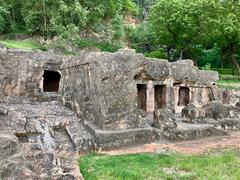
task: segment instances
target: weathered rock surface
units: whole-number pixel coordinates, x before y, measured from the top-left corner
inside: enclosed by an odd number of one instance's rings
[[[214,86],[214,82],[218,79],[218,73],[211,71],[202,71],[195,67],[192,60],[184,60],[171,63],[167,61],[147,58],[133,50],[123,49],[115,53],[89,52],[74,56],[66,56],[49,53],[4,49],[0,48],[0,153],[0,178],[5,179],[9,177],[16,179],[81,179],[76,159],[76,152],[93,150],[97,148],[106,149],[152,142],[161,139],[162,135],[170,139],[182,140],[208,136],[226,134],[224,124],[220,125],[221,129],[217,128],[219,124],[196,125],[179,122],[171,112],[179,113],[188,104],[183,111],[183,115],[190,121],[205,118],[215,119],[232,118],[239,118],[239,107],[230,100],[230,93],[224,94],[222,90]],[[50,71],[58,75],[58,81],[51,76],[45,76],[45,73]],[[47,84],[56,88],[53,92],[47,92],[44,88]],[[233,122],[228,125],[237,127],[239,122]],[[226,104],[234,104],[234,106],[221,104],[220,101]],[[208,103],[214,100],[219,102]]]
[[[240,118],[240,108],[230,105],[226,105],[216,101],[212,102],[210,102],[210,103],[200,108],[198,108],[191,104],[185,107],[182,111],[182,115],[192,122],[199,119],[215,119],[213,120],[223,119]]]
[[[236,107],[240,108],[240,101],[236,103]]]
[[[207,124],[195,124],[180,122],[177,123],[177,128],[167,132],[167,133],[164,134],[168,139],[176,141],[183,140],[192,140],[205,137],[217,136],[221,136],[229,134],[228,133],[228,132],[221,128],[216,128],[215,126]]]
[[[7,179],[10,177],[14,179],[40,179],[44,178],[81,179],[77,163],[77,152],[86,151],[94,148],[95,144],[93,137],[83,128],[83,125],[76,116],[75,113],[68,109],[60,106],[57,102],[34,103],[28,102],[22,103],[20,104],[12,103],[0,104],[1,109],[3,109],[9,113],[1,113],[0,118],[0,169],[0,179]]]
[[[166,131],[173,129],[175,129],[177,126],[175,118],[173,114],[170,110],[158,109],[160,110],[155,110],[154,113],[153,127],[155,127],[161,130]]]

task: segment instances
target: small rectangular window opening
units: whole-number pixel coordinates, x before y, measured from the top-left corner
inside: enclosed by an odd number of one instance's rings
[[[162,109],[166,108],[167,103],[166,102],[166,86],[164,85],[155,85],[154,88],[155,105],[155,109]]]
[[[146,85],[142,84],[137,84],[138,96],[138,106],[139,108],[145,110],[146,112],[147,102],[147,89]]]

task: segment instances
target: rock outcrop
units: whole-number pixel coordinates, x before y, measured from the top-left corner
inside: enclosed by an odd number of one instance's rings
[[[88,52],[75,56],[56,55],[50,52],[13,50],[0,47],[0,163],[0,179],[6,179],[10,177],[14,179],[81,179],[76,159],[77,153],[100,149],[107,149],[152,142],[161,139],[162,135],[171,140],[184,140],[216,135],[226,135],[224,123],[220,125],[224,130],[216,128],[215,124],[193,124],[182,122],[187,120],[192,122],[196,120],[208,119],[239,118],[239,105],[231,104],[231,93],[214,86],[219,77],[218,73],[213,71],[203,71],[198,69],[191,60],[183,60],[171,63],[166,60],[147,58],[131,49],[122,49],[115,53],[93,52]],[[181,111],[184,117],[178,117]],[[231,123],[238,125],[238,121]]]
[[[154,113],[153,127],[155,127],[163,131],[166,131],[171,130],[176,128],[177,126],[175,118],[173,114],[170,110],[162,110],[164,109],[160,110],[161,109],[157,110]]]
[[[95,148],[95,142],[93,138],[85,129],[83,124],[79,121],[74,112],[66,108],[60,106],[60,104],[56,102],[49,102],[33,103],[28,101],[24,102],[11,99],[9,103],[0,104],[1,109],[0,120],[0,179],[6,179],[10,177],[14,179],[37,179],[50,178],[75,179],[80,178],[81,175],[78,169],[77,158],[77,152],[82,152],[91,150]]]
[[[207,119],[212,119],[216,120],[223,119],[232,119],[236,118],[240,119],[240,108],[230,105],[225,105],[219,102],[215,101],[214,102],[210,102],[210,103],[204,106],[199,108],[194,106],[195,105],[191,104],[185,107],[182,112],[182,115],[187,118],[190,122],[197,121]]]

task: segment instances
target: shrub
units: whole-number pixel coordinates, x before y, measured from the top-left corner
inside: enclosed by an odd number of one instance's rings
[[[167,57],[165,53],[164,49],[158,49],[158,50],[150,52],[145,53],[143,54],[147,57],[154,58],[162,59],[166,59]]]

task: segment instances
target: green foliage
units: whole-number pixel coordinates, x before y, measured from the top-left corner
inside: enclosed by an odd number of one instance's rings
[[[131,0],[123,0],[122,3],[123,11],[125,11],[125,13],[130,13],[134,15],[137,15],[138,11],[137,5]]]
[[[87,39],[79,39],[79,40],[75,42],[77,47],[80,48],[97,48],[101,50],[102,51],[111,52],[115,52],[122,47],[121,46],[121,45],[117,43],[102,42],[98,42],[93,40]]]
[[[238,81],[240,84],[240,76],[234,75],[221,75],[220,73],[220,79],[222,80],[229,81],[227,80],[234,81]]]
[[[184,58],[189,58],[194,60],[200,67],[207,68],[217,68],[222,67],[227,68],[231,68],[240,74],[240,6],[239,1],[226,0],[222,1],[216,0],[36,0],[0,0],[0,35],[23,33],[29,36],[42,36],[45,40],[55,38],[60,39],[70,46],[87,47],[96,47],[105,51],[115,51],[120,47],[122,43],[126,44],[149,57],[166,58],[172,61]],[[137,24],[130,27],[125,27],[124,20],[130,15],[135,18]],[[97,40],[90,40],[93,42],[88,42],[93,36]]]
[[[141,20],[147,20],[151,7],[151,6],[155,4],[157,0],[134,0],[134,1],[138,6],[139,11],[138,12],[138,18]]]
[[[238,75],[236,71],[233,71],[233,69],[227,68],[211,68],[212,70],[217,71],[218,71],[219,74],[224,75],[232,75],[230,74],[234,75]]]
[[[126,13],[137,14],[137,7],[135,3],[131,0],[116,1],[112,0],[87,0],[40,0],[36,1],[22,0],[17,1],[13,0],[0,0],[0,31],[1,33],[6,25],[10,25],[13,28],[10,30],[15,30],[17,26],[19,28],[24,27],[31,34],[38,34],[43,35],[46,37],[51,37],[55,35],[61,35],[65,36],[66,32],[74,26],[74,29],[78,29],[78,33],[83,29],[88,29],[97,23],[107,18],[113,18],[119,10],[119,14],[123,15]]]
[[[147,22],[144,22],[140,24],[135,28],[130,27],[126,27],[125,31],[126,31],[127,40],[130,42],[132,48],[136,49],[137,52],[141,52],[142,53],[146,52],[147,53],[155,50],[156,48],[154,43],[154,39],[152,33],[150,32],[149,25]]]
[[[215,47],[213,48],[208,50],[204,49],[203,49],[201,53],[203,54],[199,57],[199,58],[197,62],[199,66],[204,67],[204,66],[208,66],[216,68],[221,67],[221,55],[220,48]]]
[[[167,46],[168,51],[176,50],[183,53],[193,48],[199,44],[205,44],[210,41],[206,33],[212,30],[212,24],[216,15],[216,13],[212,10],[219,5],[213,0],[159,0],[153,7],[150,17],[150,21],[152,25],[153,34],[156,40],[157,44]]]
[[[225,89],[234,90],[240,90],[240,80],[219,80],[217,83],[218,86]]]
[[[0,0],[0,5],[1,3],[0,8],[0,34],[5,30],[7,23],[7,18],[9,14],[9,6],[2,0]]]
[[[34,34],[39,33],[46,36],[51,36],[57,34],[64,36],[66,36],[67,31],[75,29],[79,30],[79,28],[85,26],[87,22],[87,18],[89,11],[82,7],[79,1],[75,0],[71,1],[62,0],[50,1],[52,0],[30,1],[26,0],[22,9],[22,13],[26,24],[26,28],[30,33]]]
[[[157,49],[159,50],[144,53],[145,57],[155,58],[162,59],[166,59],[167,57],[165,53],[165,50],[163,49]]]
[[[43,49],[44,47],[38,43],[32,40],[24,40],[22,41],[18,40],[20,41],[14,40],[0,40],[0,43],[4,45],[9,48],[24,49],[30,50],[37,49]]]
[[[116,42],[120,42],[120,41],[124,35],[125,31],[124,33],[123,18],[123,16],[118,13],[120,12],[117,12],[112,21],[113,38],[113,41]]]
[[[151,179],[224,179],[237,179],[240,177],[239,164],[240,161],[239,156],[236,152],[224,150],[226,151],[222,152],[198,155],[170,154],[136,154],[113,156],[91,154],[80,158],[79,162],[81,171],[85,179],[93,180],[102,179],[114,180],[117,179],[136,179],[140,180]]]
[[[201,69],[204,70],[210,70],[211,69],[211,65],[212,64],[208,63],[204,65],[204,67],[203,65]]]

